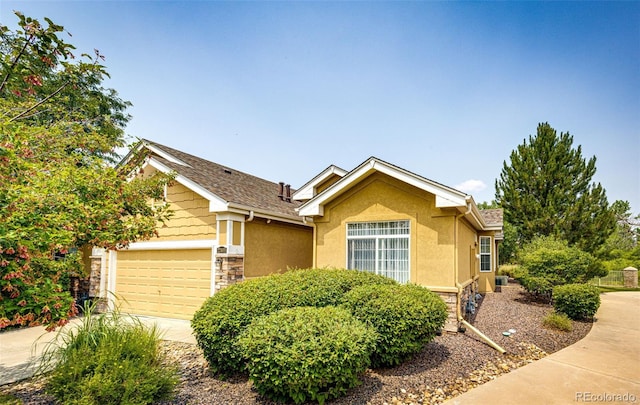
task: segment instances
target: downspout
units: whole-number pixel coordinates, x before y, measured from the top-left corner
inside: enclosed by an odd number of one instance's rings
[[[246,222],[249,222],[253,221],[254,217],[254,212],[252,209],[249,213],[249,215],[247,219],[246,218]]]
[[[468,197],[466,200],[467,206],[467,212],[455,216],[455,256],[454,260],[455,264],[455,283],[458,290],[457,297],[456,313],[458,322],[477,335],[487,344],[498,351],[502,354],[506,354],[506,350],[504,349],[464,319],[462,315],[459,301],[461,296],[463,287],[458,280],[458,252],[459,220],[466,215],[470,214],[472,211],[471,201]]]

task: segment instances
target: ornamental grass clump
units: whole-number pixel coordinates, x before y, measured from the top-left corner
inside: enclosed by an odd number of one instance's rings
[[[554,329],[566,332],[572,331],[573,327],[571,320],[566,314],[562,313],[555,312],[551,312],[543,318],[543,326]]]
[[[323,404],[326,400],[344,395],[348,389],[360,385],[359,377],[369,366],[371,352],[377,339],[377,335],[374,330],[356,319],[346,309],[329,306],[320,308],[312,307],[299,307],[280,310],[267,316],[256,319],[239,337],[238,344],[247,360],[249,375],[255,388],[260,394],[275,400],[299,403],[314,401]]]
[[[435,338],[437,332],[443,327],[447,317],[447,306],[441,298],[426,288],[413,284],[404,285],[365,285],[355,288],[345,295],[342,306],[350,311],[357,319],[374,328],[378,335],[375,347],[371,357],[373,367],[398,365],[408,357],[422,350],[423,346]]]
[[[316,307],[335,306],[342,302],[344,294],[356,287],[369,284],[398,285],[394,280],[374,274],[360,271],[338,269],[307,269],[297,270],[246,281],[225,288],[206,300],[194,316],[191,323],[198,345],[202,350],[211,370],[216,374],[224,377],[246,371],[246,362],[237,344],[237,338],[254,319],[270,314],[281,309],[308,306]]]
[[[40,371],[50,371],[45,389],[61,403],[90,405],[107,404],[151,404],[171,397],[179,380],[177,370],[166,364],[159,348],[160,334],[156,326],[148,327],[135,317],[123,316],[118,311],[96,315],[93,306],[87,305],[85,309],[85,315],[80,325],[68,327],[59,331],[53,342],[46,347]]]

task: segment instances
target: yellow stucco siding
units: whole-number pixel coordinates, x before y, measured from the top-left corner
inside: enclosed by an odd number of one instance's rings
[[[277,221],[268,222],[261,218],[255,218],[252,222],[245,222],[245,243],[244,274],[245,278],[257,277],[288,270],[286,268],[307,268],[312,266],[312,242],[312,228],[306,226],[284,223]]]
[[[457,253],[458,257],[458,283],[464,283],[473,278],[477,273],[478,262],[476,256],[476,244],[477,240],[475,230],[463,219],[459,219],[458,234],[458,249]]]
[[[405,220],[410,220],[410,280],[421,285],[434,286],[454,286],[454,214],[435,207],[435,196],[422,190],[380,173],[375,173],[333,201],[324,206],[324,216],[316,219],[316,253],[315,266],[346,267],[346,223],[359,222]]]
[[[242,225],[240,222],[234,221],[232,225],[233,227],[233,239],[232,244],[235,245],[240,245],[241,243],[242,229]]]
[[[171,219],[163,226],[158,226],[159,240],[183,240],[216,239],[216,217],[214,213],[209,212],[209,202],[205,199],[177,182],[167,189],[167,201],[174,213]]]

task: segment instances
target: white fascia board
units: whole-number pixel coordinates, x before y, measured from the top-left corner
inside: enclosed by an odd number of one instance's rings
[[[116,166],[116,167],[120,167],[126,165],[134,156],[138,154],[141,149],[146,146],[144,142],[140,142],[135,148],[130,150],[125,156]]]
[[[221,212],[216,214],[216,220],[220,221],[221,220],[233,221],[238,222],[245,222],[245,214],[243,213],[227,212]]]
[[[324,191],[302,205],[299,209],[299,215],[304,216],[321,216],[324,214],[323,207],[324,204],[332,200],[335,196],[339,195],[353,184],[357,180],[374,170],[374,163],[373,159],[370,159],[339,180]]]
[[[405,171],[395,167],[390,166],[380,161],[375,161],[375,169],[383,173],[400,180],[417,188],[419,188],[436,196],[436,207],[440,208],[445,207],[466,206],[466,194],[456,193],[442,186],[427,179]],[[439,203],[443,205],[438,205]]]
[[[209,212],[226,211],[228,203],[221,198],[205,189],[199,185],[184,176],[177,174],[175,181],[183,185],[210,202]],[[156,160],[152,158],[149,161],[149,165],[164,173],[170,173],[174,171]]]
[[[229,203],[227,207],[227,212],[243,213],[248,216],[251,211],[255,212],[253,216],[267,219],[276,220],[282,222],[290,223],[300,225],[306,225],[310,226],[309,224],[305,224],[303,218],[300,216],[292,215],[288,215],[266,210],[263,210],[258,208],[246,206],[239,204],[233,203]]]
[[[323,205],[330,201],[336,196],[340,194],[360,179],[365,177],[375,170],[408,184],[426,191],[436,196],[436,207],[466,207],[466,194],[458,192],[399,168],[374,158],[372,158],[362,164],[326,190],[304,204],[299,209],[299,214],[303,216],[323,216]]]
[[[314,191],[317,185],[321,183],[332,175],[335,174],[341,177],[345,177],[343,176],[348,172],[334,165],[331,165],[313,178],[312,180],[308,182],[299,189],[292,195],[292,199],[297,200],[306,200],[310,199],[314,197]]]
[[[130,250],[134,251],[143,250],[157,250],[202,249],[210,249],[217,245],[217,240],[213,239],[207,239],[205,240],[187,240],[165,241],[144,241],[131,243],[125,250]]]

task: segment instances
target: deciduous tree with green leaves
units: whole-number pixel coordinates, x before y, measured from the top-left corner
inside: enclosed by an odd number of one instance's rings
[[[164,187],[170,180],[170,176],[158,176],[146,179],[135,177],[131,166],[115,167],[116,148],[126,145],[124,127],[130,117],[125,113],[129,103],[120,99],[114,90],[102,88],[102,81],[107,75],[99,51],[75,59],[74,47],[63,40],[64,28],[47,19],[45,24],[16,12],[19,28],[14,31],[0,24],[0,217],[0,329],[13,325],[45,325],[50,329],[64,324],[76,311],[66,283],[68,277],[82,272],[79,254],[71,254],[80,246],[94,246],[112,249],[125,246],[133,241],[153,237],[158,223],[166,220],[171,211],[164,204],[149,205],[150,199],[162,199]],[[66,260],[55,260],[64,255]]]
[[[520,244],[528,242],[537,236],[554,236],[568,241],[570,245],[574,246],[593,254],[605,241],[615,228],[615,217],[608,203],[605,190],[599,183],[593,183],[592,179],[596,171],[596,160],[595,156],[586,161],[582,154],[581,146],[573,147],[573,138],[568,132],[559,134],[547,123],[540,123],[537,128],[537,136],[530,136],[510,154],[510,162],[504,162],[500,177],[496,181],[496,201],[504,210],[505,220],[516,228]]]

